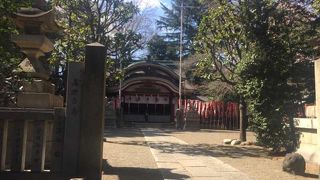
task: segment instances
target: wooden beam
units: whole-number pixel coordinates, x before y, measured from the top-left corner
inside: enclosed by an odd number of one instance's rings
[[[0,108],[0,119],[20,120],[22,119],[41,120],[53,120],[54,118],[54,113],[53,109],[51,110],[45,109],[41,109],[25,108],[27,109],[21,108]]]

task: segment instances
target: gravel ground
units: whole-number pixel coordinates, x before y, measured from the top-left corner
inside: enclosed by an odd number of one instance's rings
[[[146,143],[142,133],[138,130],[132,129],[110,129],[105,132],[105,135],[107,138],[103,145],[104,151],[103,155],[104,159],[103,164],[104,175],[103,176],[103,180],[162,180],[162,176],[155,162],[147,144]]]
[[[318,179],[319,168],[315,165],[307,164],[306,176],[295,176],[282,171],[282,165],[283,157],[272,157],[268,155],[268,151],[260,147],[254,146],[223,146],[222,143],[223,139],[235,139],[239,138],[239,132],[235,131],[204,130],[198,131],[186,131],[164,130],[167,133],[169,133],[174,136],[201,150],[209,155],[211,155],[225,162],[254,178],[260,180],[286,180],[290,179],[299,180],[314,179]],[[254,134],[249,132],[247,135],[247,141],[255,141]]]
[[[188,147],[181,147],[182,152],[184,150],[190,152],[190,148],[194,154],[199,154],[215,157],[241,171],[247,174],[254,179],[261,180],[295,180],[318,179],[319,168],[316,166],[307,164],[307,174],[304,176],[296,176],[286,173],[281,170],[283,157],[273,157],[268,155],[269,151],[260,147],[254,146],[237,146],[221,145],[224,138],[237,139],[239,136],[239,132],[235,131],[204,130],[198,131],[178,131],[171,129],[163,129],[163,135],[169,134],[188,143]],[[161,173],[159,171],[147,144],[146,143],[142,133],[137,129],[127,129],[108,129],[105,134],[107,140],[104,144],[104,172],[103,179],[114,180],[158,180],[162,179]],[[253,133],[248,132],[247,137],[248,141],[255,141]]]

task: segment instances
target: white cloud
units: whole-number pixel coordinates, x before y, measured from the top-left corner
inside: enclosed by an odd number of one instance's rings
[[[135,4],[142,10],[146,9],[147,8],[156,8],[160,7],[160,0],[127,0],[130,1],[134,2],[134,4]]]

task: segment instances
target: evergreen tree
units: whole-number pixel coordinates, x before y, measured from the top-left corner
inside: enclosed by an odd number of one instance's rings
[[[17,68],[18,68],[18,64],[22,61],[22,54],[19,49],[11,40],[11,35],[19,33],[15,26],[13,18],[15,12],[16,13],[20,7],[23,7],[30,4],[22,0],[2,0],[0,3],[0,106],[7,106],[11,97],[11,93],[16,91],[18,87],[16,84],[16,78],[12,71]]]
[[[172,0],[171,7],[166,6],[162,3],[161,5],[164,12],[164,16],[161,16],[157,22],[157,26],[161,29],[167,30],[166,31],[164,40],[168,42],[168,43],[177,47],[177,53],[179,52],[180,36],[181,29],[180,26],[180,20],[181,6],[183,1],[183,43],[184,55],[194,54],[194,49],[193,45],[194,39],[197,33],[198,27],[201,21],[203,15],[206,11],[206,6],[202,3],[197,0]]]
[[[178,60],[177,47],[170,44],[169,42],[165,41],[164,37],[158,35],[154,35],[148,43],[147,46],[149,53],[150,56],[152,60]]]
[[[248,51],[244,56],[243,60],[238,67],[238,71],[243,80],[238,84],[237,89],[246,99],[248,103],[252,118],[251,128],[257,133],[257,139],[261,144],[279,151],[283,148],[287,151],[293,151],[297,147],[299,140],[295,131],[293,119],[295,115],[298,105],[304,100],[301,92],[312,88],[307,86],[308,82],[314,82],[312,77],[313,73],[312,58],[317,53],[314,49],[313,41],[320,35],[316,30],[320,23],[315,21],[316,15],[311,9],[307,8],[310,4],[307,2],[302,3],[284,1],[253,1],[244,3],[242,7],[242,18],[246,35],[247,41],[251,42]]]
[[[313,10],[306,8],[309,4],[301,4],[296,2],[259,0],[249,1],[238,1],[218,0],[213,2],[215,3],[215,8],[211,8],[206,16],[202,20],[197,38],[199,47],[198,52],[203,53],[204,57],[198,64],[199,71],[202,72],[204,78],[214,81],[221,81],[233,86],[235,92],[247,103],[251,118],[251,127],[257,135],[257,140],[264,146],[273,148],[274,151],[278,151],[284,148],[289,151],[293,150],[296,146],[297,141],[293,126],[293,121],[294,111],[298,103],[302,101],[301,91],[308,89],[304,77],[313,76],[309,74],[301,74],[301,72],[308,73],[312,72],[312,68],[310,60],[316,53],[312,44],[314,40],[320,34],[315,30],[319,25]],[[307,71],[299,71],[304,68]]]

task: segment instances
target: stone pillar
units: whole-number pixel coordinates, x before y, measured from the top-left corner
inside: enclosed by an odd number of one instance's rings
[[[64,148],[63,157],[64,155],[63,162],[63,169],[65,173],[68,177],[74,177],[77,173],[78,154],[79,150],[80,132],[81,107],[81,93],[83,81],[84,63],[76,62],[69,62],[68,65],[67,93],[66,97],[67,101],[66,108],[67,106],[66,116],[67,116],[65,124]]]
[[[85,68],[84,77],[81,106],[80,135],[78,170],[80,175],[86,179],[91,180],[100,180],[102,173],[102,165],[103,143],[104,117],[104,109],[105,87],[105,47],[98,43],[94,43],[86,46]]]
[[[316,116],[318,125],[317,129],[318,143],[318,148],[320,151],[320,59],[316,60],[315,61],[314,67],[315,71],[315,83],[316,99]]]

